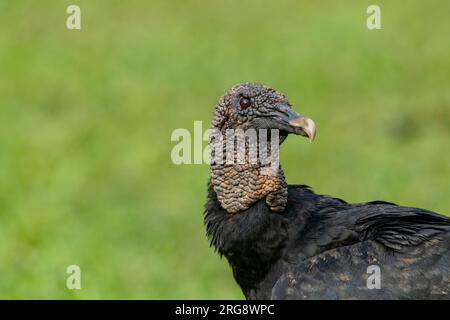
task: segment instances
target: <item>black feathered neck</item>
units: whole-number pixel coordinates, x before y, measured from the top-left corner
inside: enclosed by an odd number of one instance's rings
[[[237,214],[231,214],[222,208],[213,189],[209,183],[208,188],[208,198],[205,208],[204,221],[210,243],[220,255],[224,255],[232,266],[234,277],[248,297],[255,284],[260,282],[265,278],[269,276],[268,271],[283,255],[289,243],[290,234],[300,232],[311,214],[307,207],[313,205],[313,200],[308,201],[308,197],[316,196],[311,191],[303,186],[299,186],[307,196],[304,203],[296,202],[299,198],[293,197],[290,207],[296,210],[286,210],[282,213],[273,213],[264,200],[257,201],[252,207]]]

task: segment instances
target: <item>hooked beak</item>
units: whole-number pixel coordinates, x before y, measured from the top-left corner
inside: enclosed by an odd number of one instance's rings
[[[302,116],[297,113],[290,108],[286,108],[283,113],[283,114],[279,119],[289,128],[288,132],[303,136],[308,137],[311,142],[313,141],[316,135],[316,128],[315,124],[313,120]]]
[[[298,115],[298,116],[289,121],[289,126],[290,124],[294,128],[294,133],[297,134],[308,137],[311,142],[315,139],[316,133],[316,127],[314,122],[312,119],[308,118]]]
[[[285,137],[290,133],[303,136],[308,137],[311,142],[315,139],[316,133],[316,127],[313,120],[302,116],[292,110],[291,106],[287,104],[277,106],[277,108],[268,115],[263,117],[257,117],[251,122],[248,123],[249,127],[259,129],[277,129],[284,133]]]

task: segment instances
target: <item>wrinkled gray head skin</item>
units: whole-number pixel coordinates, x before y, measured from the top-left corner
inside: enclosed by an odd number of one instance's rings
[[[220,131],[225,137],[225,132],[229,129],[255,130],[264,129],[270,130],[275,129],[279,130],[280,144],[290,133],[308,137],[312,141],[315,136],[315,126],[312,120],[301,116],[293,110],[285,95],[267,86],[251,83],[242,83],[234,86],[225,92],[215,107],[211,128]],[[248,208],[257,201],[264,198],[271,210],[275,212],[283,212],[287,202],[287,186],[282,169],[278,166],[271,175],[263,174],[264,166],[247,162],[242,164],[213,163],[210,168],[211,184],[223,208],[230,213],[237,213]]]
[[[295,112],[284,94],[269,87],[263,85],[250,83],[236,84],[222,96],[215,108],[212,126],[219,129],[246,129],[250,128],[259,129],[279,129],[282,134],[292,133],[302,135],[314,140],[315,132],[314,121],[300,116]]]

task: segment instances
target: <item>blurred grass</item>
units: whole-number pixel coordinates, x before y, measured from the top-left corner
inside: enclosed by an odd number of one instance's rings
[[[292,136],[283,146],[281,160],[290,183],[303,183],[313,186],[316,191],[355,202],[379,199],[449,213],[450,167],[450,59],[448,1],[377,1],[382,10],[382,31],[369,31],[366,27],[368,1],[324,2],[276,1],[94,1],[90,0],[62,1],[0,0],[0,298],[193,298],[243,298],[226,262],[220,259],[208,246],[202,223],[202,214],[208,170],[206,165],[174,166],[170,160],[170,133],[176,128],[192,128],[194,120],[203,120],[208,126],[214,104],[225,89],[238,82],[253,81],[265,83],[286,93],[298,111],[313,118],[318,126],[318,138],[313,145]],[[65,28],[66,6],[74,3],[81,5],[82,31],[70,31]],[[66,266],[79,264],[82,271],[82,290],[70,291],[65,288]]]

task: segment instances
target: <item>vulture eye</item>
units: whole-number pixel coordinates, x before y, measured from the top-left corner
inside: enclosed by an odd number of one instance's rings
[[[245,109],[251,106],[251,102],[250,99],[243,97],[242,99],[241,97],[239,104],[240,102],[240,107],[244,109]]]

